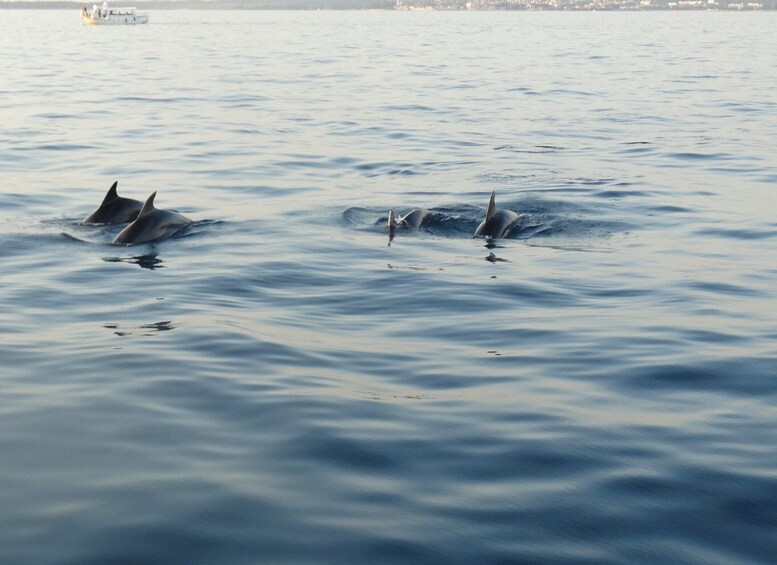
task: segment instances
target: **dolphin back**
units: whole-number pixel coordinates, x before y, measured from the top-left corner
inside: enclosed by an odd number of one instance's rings
[[[495,203],[495,192],[492,192],[487,210],[486,217],[475,230],[474,236],[479,237],[502,238],[507,237],[520,218],[518,214],[510,210],[497,209]]]
[[[408,228],[419,228],[426,224],[433,214],[428,210],[424,209],[415,209],[407,214],[398,218],[394,215],[393,210],[389,212],[388,224],[390,229],[397,227]]]
[[[431,212],[425,209],[414,209],[403,217],[400,221],[403,226],[416,229],[421,227],[432,217]]]
[[[154,207],[154,200],[156,193],[155,191],[147,200],[137,218],[120,232],[113,241],[114,244],[129,245],[161,240],[176,233],[192,223],[190,219],[176,212],[158,209]]]
[[[114,182],[106,194],[100,206],[80,223],[83,224],[115,224],[132,222],[136,219],[143,205],[140,201],[119,196],[117,192],[117,182]]]

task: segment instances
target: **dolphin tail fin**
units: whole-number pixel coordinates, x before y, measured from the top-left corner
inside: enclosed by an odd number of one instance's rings
[[[102,203],[105,204],[117,198],[118,197],[117,190],[117,186],[118,182],[116,180],[109,189],[106,194]]]
[[[390,210],[388,216],[388,225],[389,229],[394,229],[397,225],[393,210]]]
[[[154,204],[154,200],[157,193],[155,190],[148,198],[144,204],[138,216],[138,218],[142,217],[146,215],[155,210]]]
[[[495,191],[492,191],[488,206],[486,217],[486,223],[496,214],[495,195]]]

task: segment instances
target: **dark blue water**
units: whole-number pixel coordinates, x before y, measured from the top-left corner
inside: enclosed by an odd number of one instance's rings
[[[45,564],[170,563],[773,563],[777,554],[777,215],[776,15],[772,13],[562,13],[220,12],[153,11],[147,27],[82,27],[76,11],[0,11],[0,362],[0,562]],[[122,195],[143,199],[157,190],[156,204],[196,219],[194,226],[166,241],[124,248],[109,244],[120,228],[78,226],[116,179]],[[493,189],[499,206],[522,214],[511,237],[493,243],[471,238]],[[432,221],[417,231],[399,230],[391,243],[384,225],[389,208],[403,214],[420,205],[433,211]]]

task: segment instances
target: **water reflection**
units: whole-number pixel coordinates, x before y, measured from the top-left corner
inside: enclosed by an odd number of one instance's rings
[[[491,262],[491,263],[502,262],[507,262],[507,259],[497,257],[493,252],[491,253],[485,257],[485,260]]]
[[[157,331],[169,331],[175,329],[176,326],[169,320],[165,321],[162,321],[149,324],[145,324],[138,327],[144,329],[151,329]]]
[[[136,326],[122,326],[118,324],[104,324],[103,328],[114,330],[114,334],[118,336],[126,336],[138,333],[143,336],[152,336],[159,332],[174,330],[178,325],[173,324],[171,320],[162,321]]]
[[[157,253],[151,253],[132,257],[106,257],[102,259],[107,262],[120,262],[136,264],[142,268],[153,270],[160,268],[164,268],[163,261],[159,259]]]

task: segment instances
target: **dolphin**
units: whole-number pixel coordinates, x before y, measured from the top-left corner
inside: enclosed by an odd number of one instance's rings
[[[390,211],[388,217],[388,225],[389,229],[393,229],[397,227],[415,228],[416,229],[421,227],[431,219],[432,214],[429,210],[423,209],[415,209],[403,216],[398,218],[394,216],[393,210]]]
[[[390,210],[388,215],[389,241],[389,246],[394,237],[396,227],[417,229],[427,223],[432,216],[431,212],[425,209],[415,209],[407,214],[397,219],[394,215],[393,210]]]
[[[475,237],[479,237],[502,238],[507,237],[518,221],[520,216],[514,212],[509,210],[497,209],[495,203],[495,192],[492,192],[489,203],[486,217],[478,226],[474,234]]]
[[[103,201],[99,207],[82,221],[81,224],[115,224],[132,222],[136,219],[143,205],[141,201],[118,196],[117,191],[117,182],[114,182],[106,194]]]
[[[126,245],[153,241],[165,238],[181,230],[193,222],[177,212],[155,209],[154,200],[157,193],[153,192],[144,204],[137,218],[120,232],[113,241],[114,244]]]

